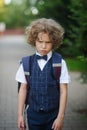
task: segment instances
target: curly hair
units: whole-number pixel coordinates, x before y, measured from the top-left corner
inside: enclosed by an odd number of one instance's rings
[[[62,26],[54,20],[52,19],[40,18],[42,19],[38,19],[32,22],[31,25],[26,28],[27,42],[28,43],[32,45],[33,46],[35,46],[35,43],[38,37],[38,34],[41,32],[47,33],[51,42],[52,42],[53,46],[53,48],[57,48],[62,42],[64,33],[64,30]]]

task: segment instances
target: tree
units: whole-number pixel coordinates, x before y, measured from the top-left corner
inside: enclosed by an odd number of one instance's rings
[[[39,11],[39,13],[38,17],[43,17],[52,18],[59,22],[63,26],[65,30],[65,34],[64,43],[61,47],[60,50],[62,53],[63,54],[67,56],[74,56],[78,55],[79,52],[77,51],[78,49],[76,49],[76,52],[75,49],[76,48],[77,48],[76,46],[76,36],[78,32],[79,25],[78,21],[75,17],[75,1],[73,6],[72,4],[72,0],[57,0],[53,1],[47,0],[43,0],[42,4],[41,1],[42,0],[38,0],[38,1],[37,5],[36,5]],[[67,47],[68,51],[65,51]],[[78,1],[78,3],[77,6],[79,3]]]
[[[21,27],[22,28],[28,25],[30,21],[31,21],[33,17],[31,13],[31,9],[30,11],[31,8],[30,5],[31,7],[30,0],[28,4],[27,1],[19,0],[20,1],[14,0],[16,1],[12,0],[10,4],[8,5],[4,5],[3,12],[0,12],[0,21],[2,21],[6,23],[6,27],[9,28],[20,28]]]
[[[80,27],[81,39],[81,44],[80,48],[82,52],[84,55],[85,56],[87,57],[87,14],[86,16],[87,12],[87,1],[81,0],[82,8],[82,10],[80,14],[80,23],[81,29]]]

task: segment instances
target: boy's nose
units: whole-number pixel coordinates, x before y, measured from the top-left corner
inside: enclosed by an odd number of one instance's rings
[[[42,48],[46,48],[46,43],[44,42],[43,41]]]

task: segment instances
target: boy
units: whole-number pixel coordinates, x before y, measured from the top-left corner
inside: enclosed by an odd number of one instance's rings
[[[27,118],[28,122],[29,130],[60,130],[62,129],[64,116],[66,106],[67,98],[67,88],[69,81],[69,77],[66,64],[64,60],[62,58],[61,69],[61,74],[59,79],[58,82],[56,80],[53,75],[52,64],[54,58],[55,60],[55,52],[52,50],[59,46],[63,39],[64,30],[59,23],[51,19],[42,18],[40,19],[35,20],[37,21],[32,22],[30,26],[26,29],[27,39],[28,43],[35,47],[36,49],[36,53],[33,57],[33,62],[31,66],[31,72],[29,76],[29,89],[28,100],[29,106],[27,110]],[[27,92],[27,83],[24,72],[23,64],[21,64],[19,69],[16,75],[16,80],[21,83],[21,84],[18,97],[18,126],[19,130],[23,130],[25,129],[24,112],[24,106],[26,98]],[[58,85],[59,83],[59,87],[58,89]]]

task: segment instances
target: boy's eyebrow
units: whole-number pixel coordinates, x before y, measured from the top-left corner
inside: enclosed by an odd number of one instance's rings
[[[41,40],[38,38],[37,37],[37,41],[42,42],[50,43],[52,41],[45,41]]]
[[[51,43],[51,41],[45,41],[37,39],[39,42]]]

